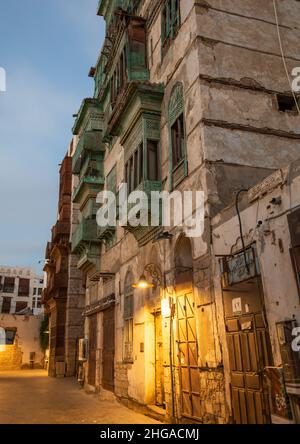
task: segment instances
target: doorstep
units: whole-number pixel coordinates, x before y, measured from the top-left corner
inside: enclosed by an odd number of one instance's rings
[[[167,415],[166,410],[158,406],[154,405],[148,405],[147,408],[147,415],[152,418],[157,420],[163,423],[167,423]]]

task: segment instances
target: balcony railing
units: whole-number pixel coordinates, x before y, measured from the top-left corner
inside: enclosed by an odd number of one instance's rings
[[[100,240],[105,240],[109,239],[114,235],[116,231],[116,227],[107,225],[108,226],[102,227],[97,227],[97,238]]]
[[[104,146],[102,142],[102,131],[86,131],[81,137],[78,143],[75,153],[73,157],[72,165],[73,173],[75,174],[79,174],[81,167],[83,157],[85,152],[97,152],[104,151]]]
[[[86,187],[90,188],[92,192],[96,195],[99,190],[100,192],[100,187],[104,185],[105,182],[103,177],[97,177],[87,176],[82,178],[73,193],[72,199],[74,203],[78,203],[78,200],[82,191],[83,191],[84,187]]]
[[[79,249],[80,251],[80,247],[86,243],[92,242],[95,243],[99,243],[99,240],[97,238],[97,223],[95,219],[83,219],[81,223],[78,226],[72,237],[72,252],[74,253],[78,252]]]
[[[48,279],[47,287],[43,290],[42,295],[42,303],[45,303],[51,299],[55,294],[57,292],[68,287],[68,272],[60,272],[58,273],[52,274]]]

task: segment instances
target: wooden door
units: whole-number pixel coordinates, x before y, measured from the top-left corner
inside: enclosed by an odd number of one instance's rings
[[[88,384],[92,386],[96,386],[96,364],[97,342],[97,315],[92,315],[94,316],[89,317],[89,348],[88,371]]]
[[[200,387],[200,382],[198,366],[198,349],[196,329],[195,308],[195,303],[193,294],[192,292],[177,297],[177,307],[178,335],[177,339],[178,349],[178,358],[179,372],[181,387],[181,408],[183,416],[197,420],[201,420]]]
[[[273,364],[269,334],[264,312],[262,287],[260,278],[254,278],[247,281],[230,287],[223,292],[224,297],[225,317],[230,364],[233,419],[236,424],[265,424],[270,422],[270,418],[267,383],[264,372],[265,367]]]
[[[115,311],[114,306],[103,312],[103,367],[102,384],[103,388],[110,391],[114,391],[114,367],[115,345]]]

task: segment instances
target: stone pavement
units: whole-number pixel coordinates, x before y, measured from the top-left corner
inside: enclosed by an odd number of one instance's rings
[[[159,424],[155,420],[126,408],[116,401],[102,401],[95,395],[88,395],[82,390],[74,379],[50,379],[44,371],[21,371],[19,372],[8,372],[0,373],[0,424]]]

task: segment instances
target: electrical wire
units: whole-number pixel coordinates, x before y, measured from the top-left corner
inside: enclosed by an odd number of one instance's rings
[[[288,81],[296,106],[297,110],[300,116],[300,108],[299,106],[297,97],[294,90],[293,89],[289,71],[287,65],[283,47],[283,44],[280,31],[279,19],[278,14],[277,4],[276,0],[273,0],[273,4],[274,8],[276,23],[278,37],[281,54],[282,59],[286,74]]]

